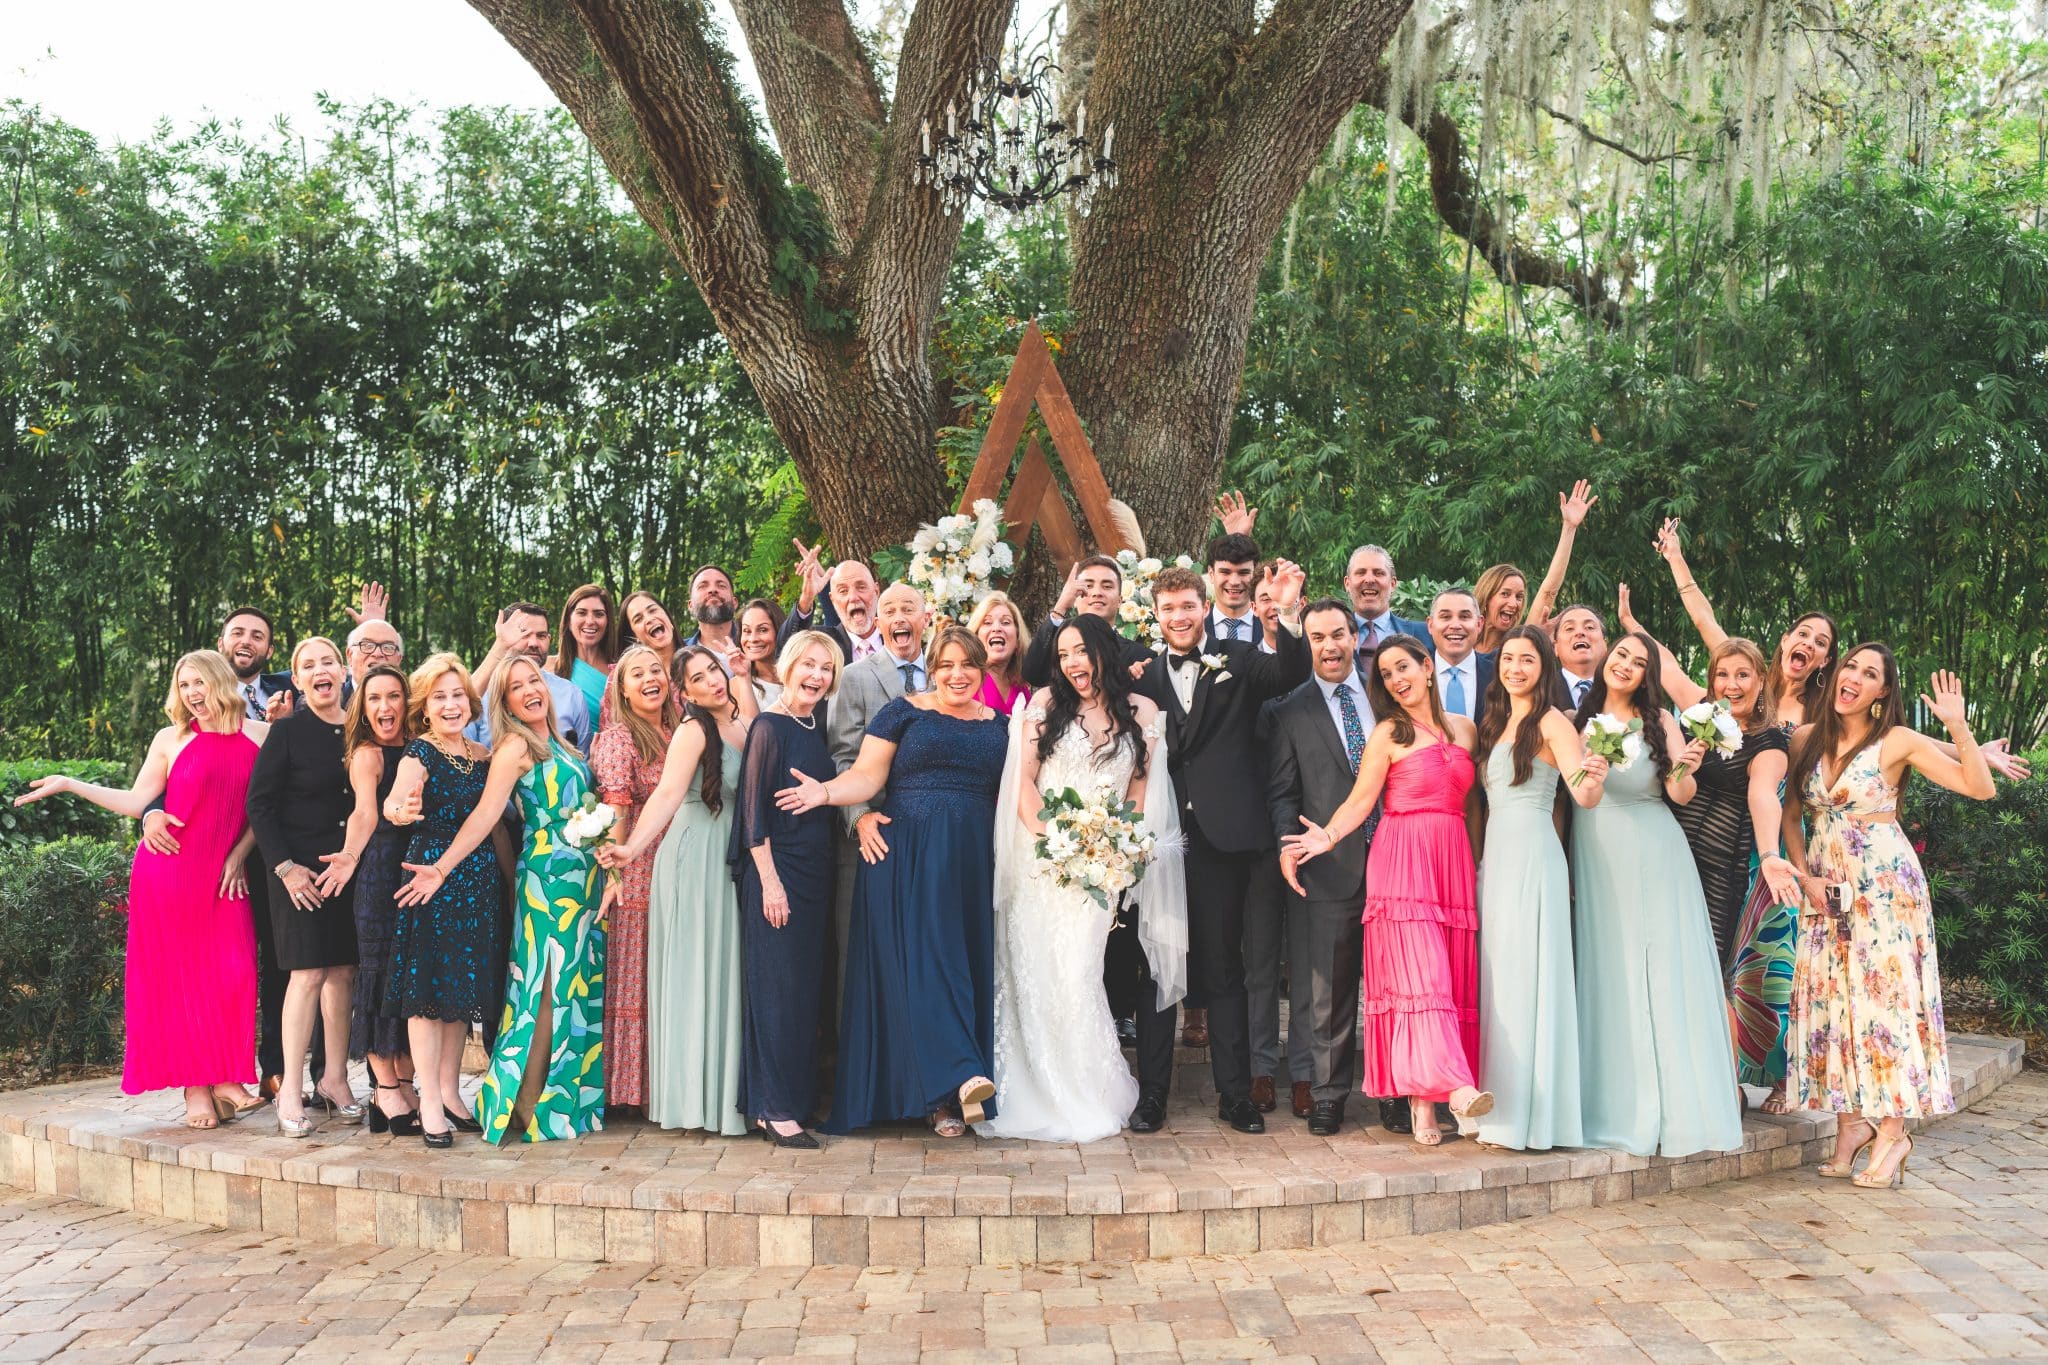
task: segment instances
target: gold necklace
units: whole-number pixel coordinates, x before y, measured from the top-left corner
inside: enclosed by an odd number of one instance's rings
[[[436,737],[430,734],[426,737],[430,744],[439,751],[455,770],[465,777],[473,775],[480,760],[468,755],[466,740],[462,755],[450,753],[447,747]]]

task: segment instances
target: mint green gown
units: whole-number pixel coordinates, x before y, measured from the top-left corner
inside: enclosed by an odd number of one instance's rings
[[[534,1141],[573,1137],[603,1128],[604,1082],[602,1044],[605,935],[598,916],[606,875],[594,860],[595,845],[577,849],[562,836],[562,825],[592,789],[591,771],[580,755],[556,742],[549,760],[535,765],[519,782],[514,791],[525,825],[514,891],[515,900],[504,1009],[499,1033],[476,1103],[485,1139],[495,1144],[513,1138]],[[532,1119],[521,1132],[510,1132],[510,1121],[533,1042],[543,990],[552,1004],[552,1045]]]
[[[1626,769],[1608,774],[1601,803],[1574,816],[1572,846],[1582,1125],[1586,1146],[1621,1149],[1642,1156],[1737,1150],[1743,1141],[1730,1032],[1718,956],[1705,900],[1689,845],[1665,801],[1647,752]]]
[[[1481,1087],[1495,1094],[1494,1110],[1480,1121],[1480,1140],[1518,1150],[1582,1146],[1580,1066],[1569,875],[1565,852],[1552,818],[1560,780],[1558,770],[1538,756],[1525,783],[1513,786],[1513,745],[1504,741],[1494,746],[1481,773],[1489,802],[1485,839],[1479,871]]]

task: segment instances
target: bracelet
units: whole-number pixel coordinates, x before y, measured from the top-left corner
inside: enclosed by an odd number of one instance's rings
[[[1682,594],[1688,591],[1699,591],[1695,581],[1689,580],[1684,583],[1679,585],[1677,590]]]

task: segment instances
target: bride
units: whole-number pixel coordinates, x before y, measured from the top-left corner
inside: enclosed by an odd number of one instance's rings
[[[995,896],[995,1118],[975,1126],[981,1136],[1075,1142],[1093,1141],[1119,1133],[1138,1098],[1138,1085],[1123,1057],[1103,987],[1102,956],[1115,916],[1081,891],[1064,889],[1041,873],[1034,842],[1045,828],[1039,814],[1044,793],[1070,787],[1085,795],[1106,786],[1132,799],[1159,842],[1137,891],[1139,932],[1163,1008],[1184,995],[1187,936],[1178,815],[1163,754],[1161,714],[1150,700],[1131,694],[1127,672],[1118,664],[1120,640],[1105,620],[1077,615],[1060,627],[1055,641],[1056,669],[1052,684],[1014,715],[997,816]]]

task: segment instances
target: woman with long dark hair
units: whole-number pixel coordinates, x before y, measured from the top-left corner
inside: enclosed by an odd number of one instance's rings
[[[738,1106],[741,1045],[741,931],[737,893],[727,862],[741,752],[755,713],[751,688],[729,684],[721,662],[710,649],[695,646],[682,649],[676,658],[686,707],[666,746],[658,781],[636,815],[629,838],[600,850],[599,862],[614,871],[653,859],[646,898],[645,1116],[665,1128],[697,1129],[732,1136],[746,1132]],[[626,672],[630,659],[622,655],[620,673]]]
[[[576,588],[564,602],[556,638],[558,653],[547,661],[546,667],[576,685],[583,692],[594,724],[602,711],[608,681],[619,653],[620,616],[607,589],[593,582]]]
[[[1801,919],[1788,1034],[1797,1049],[1790,1080],[1798,1107],[1830,1110],[1840,1116],[1834,1158],[1819,1169],[1822,1176],[1851,1177],[1858,1153],[1875,1142],[1857,1186],[1881,1189],[1900,1179],[1912,1147],[1904,1122],[1952,1112],[1955,1107],[1947,1059],[1932,909],[1927,884],[1911,842],[1899,826],[1897,809],[1910,769],[1970,799],[1989,799],[1996,793],[1992,771],[1966,720],[1964,697],[1955,674],[1937,671],[1921,701],[1947,728],[1959,756],[1905,725],[1897,662],[1888,646],[1874,642],[1857,645],[1840,661],[1829,705],[1795,735],[1787,784],[1785,835],[1789,859],[1799,871]]]
[[[780,695],[782,688],[776,669],[776,659],[784,617],[782,609],[774,598],[753,598],[742,606],[735,620],[734,634],[745,662],[744,675],[750,683],[757,708],[769,705]]]
[[[1480,1121],[1480,1141],[1516,1150],[1582,1146],[1577,1019],[1568,864],[1555,821],[1555,799],[1561,781],[1581,809],[1598,804],[1604,789],[1606,760],[1586,755],[1575,727],[1555,702],[1556,656],[1547,630],[1527,624],[1509,629],[1498,646],[1497,667],[1474,743],[1475,760],[1489,800],[1477,891],[1480,918],[1479,973],[1481,1060],[1479,1085],[1497,1097],[1493,1112]]]
[[[1435,1104],[1446,1100],[1460,1120],[1487,1115],[1495,1098],[1479,1088],[1478,922],[1472,835],[1477,815],[1472,722],[1441,708],[1431,655],[1419,641],[1396,633],[1382,642],[1369,669],[1368,696],[1377,721],[1361,757],[1353,789],[1323,827],[1303,816],[1304,832],[1282,839],[1281,871],[1297,894],[1303,894],[1295,868],[1363,824],[1385,792],[1385,806],[1368,854],[1363,939],[1365,1092],[1374,1096],[1408,1096],[1414,1143],[1426,1147],[1441,1143]]]
[[[1617,1147],[1640,1156],[1735,1150],[1742,1143],[1740,1107],[1718,958],[1692,853],[1668,804],[1694,800],[1704,743],[1684,738],[1659,682],[1662,650],[1646,635],[1630,632],[1615,642],[1576,715],[1582,737],[1595,717],[1642,723],[1630,756],[1605,774],[1603,799],[1574,818],[1571,841],[1583,1136],[1587,1146]]]
[[[359,960],[354,985],[349,1048],[351,1058],[364,1058],[375,1089],[366,1114],[371,1132],[413,1137],[420,1131],[415,1095],[405,1094],[413,1070],[405,1020],[385,1015],[382,1007],[389,987],[397,909],[394,900],[408,833],[383,817],[383,806],[394,787],[408,741],[408,685],[405,675],[395,667],[380,664],[369,669],[355,689],[344,723],[348,777],[355,799],[343,849],[356,863],[354,910]]]

